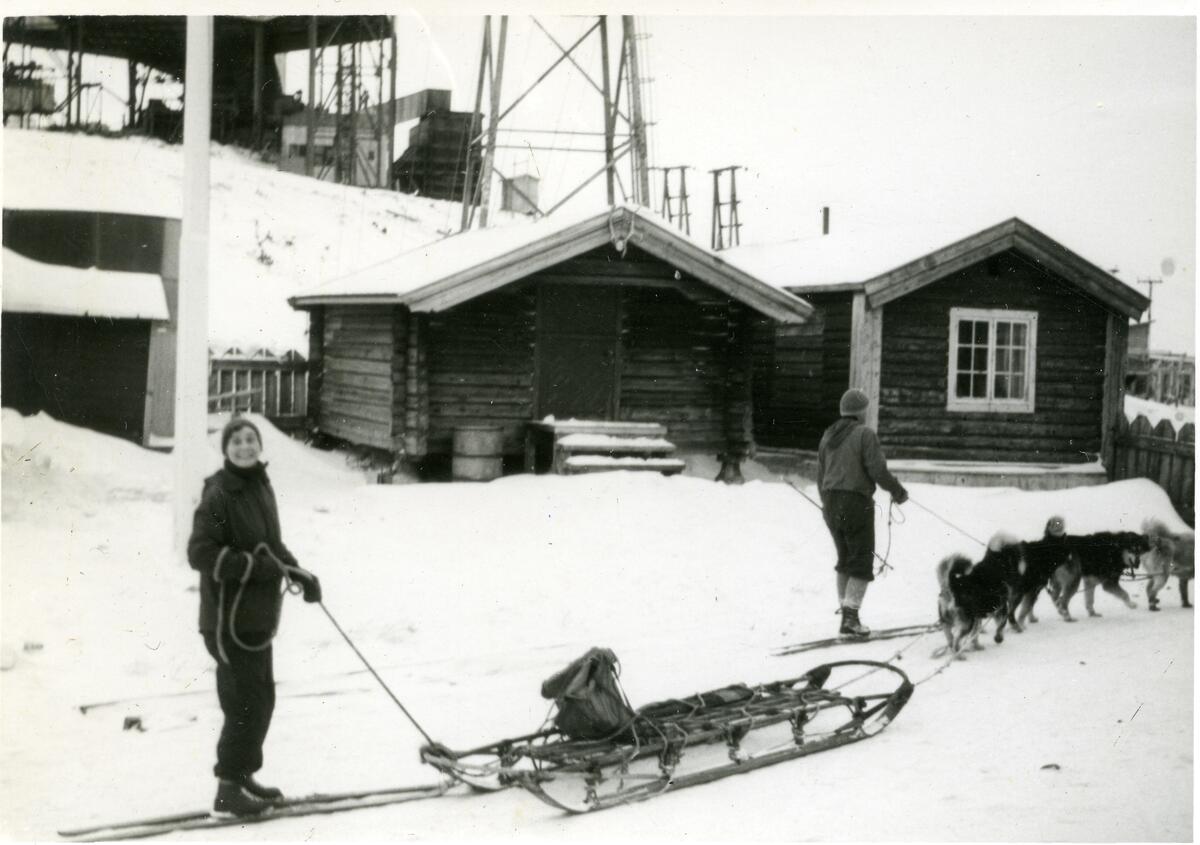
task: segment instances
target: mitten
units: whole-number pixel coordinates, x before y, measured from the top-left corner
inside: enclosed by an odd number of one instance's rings
[[[907,490],[902,487],[901,488],[898,496],[894,497],[895,504],[901,505],[905,503],[909,498]]]
[[[322,599],[321,589],[319,579],[312,573],[300,567],[295,567],[290,570],[290,575],[292,580],[300,584],[303,590],[303,597],[305,602],[310,603],[319,603]]]

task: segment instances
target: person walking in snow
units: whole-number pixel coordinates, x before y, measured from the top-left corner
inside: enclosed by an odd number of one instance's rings
[[[873,496],[878,484],[888,491],[898,505],[908,499],[907,491],[889,470],[877,434],[863,422],[870,400],[861,389],[851,388],[844,392],[839,404],[840,418],[823,433],[818,450],[817,484],[825,522],[832,536],[837,553],[837,588],[841,615],[840,636],[866,638],[871,631],[859,621],[859,614],[868,584],[874,579],[873,562],[875,541]]]
[[[282,541],[276,498],[260,457],[263,445],[259,429],[248,419],[235,417],[225,426],[220,440],[225,465],[205,481],[201,502],[195,512],[187,553],[190,565],[200,573],[200,629],[207,651],[216,661],[217,694],[224,717],[214,770],[219,782],[213,812],[240,816],[258,814],[283,798],[281,790],[262,785],[253,777],[263,763],[262,751],[275,704],[272,641],[279,624],[283,591],[301,589],[307,603],[322,600],[319,579],[300,566]]]

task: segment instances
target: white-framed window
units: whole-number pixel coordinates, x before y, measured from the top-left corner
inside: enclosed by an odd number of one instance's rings
[[[951,308],[949,331],[949,367],[947,397],[947,410],[965,412],[1033,412],[1035,403],[1037,312],[994,309]]]

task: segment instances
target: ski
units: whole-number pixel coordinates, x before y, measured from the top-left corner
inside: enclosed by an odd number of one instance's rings
[[[499,741],[467,751],[454,751],[438,744],[422,748],[422,759],[448,776],[482,790],[518,785],[547,804],[573,814],[604,810],[853,743],[877,735],[894,719],[912,695],[913,685],[898,667],[875,661],[841,661],[823,664],[798,677],[751,686],[738,684],[680,699],[670,699],[638,708],[621,728],[601,739],[572,737],[559,728]]]
[[[935,623],[928,624],[903,626],[872,631],[870,635],[864,638],[834,637],[785,646],[772,651],[772,656],[785,656],[838,645],[862,643],[896,638],[927,633],[938,630],[941,626]]]
[[[316,794],[282,801],[261,814],[250,816],[233,816],[219,815],[206,811],[195,811],[57,831],[62,838],[86,841],[109,841],[153,837],[177,831],[215,828],[256,824],[284,818],[328,814],[364,808],[375,807],[440,796],[453,784],[448,781],[430,785],[329,794]]]

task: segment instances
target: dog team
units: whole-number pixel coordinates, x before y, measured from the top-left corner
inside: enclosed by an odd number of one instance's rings
[[[1194,571],[1194,533],[1174,534],[1159,520],[1146,520],[1142,532],[1102,532],[1086,535],[1068,535],[1063,517],[1053,516],[1047,522],[1042,539],[1023,542],[1001,532],[992,538],[982,559],[976,563],[958,553],[942,560],[936,569],[939,587],[938,617],[948,643],[938,653],[948,652],[962,659],[966,647],[978,650],[981,627],[989,618],[995,622],[994,642],[1003,643],[1005,628],[1010,624],[1020,633],[1027,622],[1038,622],[1032,609],[1043,588],[1048,591],[1060,616],[1067,622],[1075,621],[1069,610],[1070,600],[1083,584],[1085,608],[1089,616],[1101,616],[1094,608],[1094,593],[1097,585],[1132,608],[1137,606],[1120,584],[1121,575],[1141,567],[1147,579],[1147,599],[1150,611],[1159,611],[1158,595],[1171,575],[1177,576],[1183,607],[1189,607],[1188,586]]]

